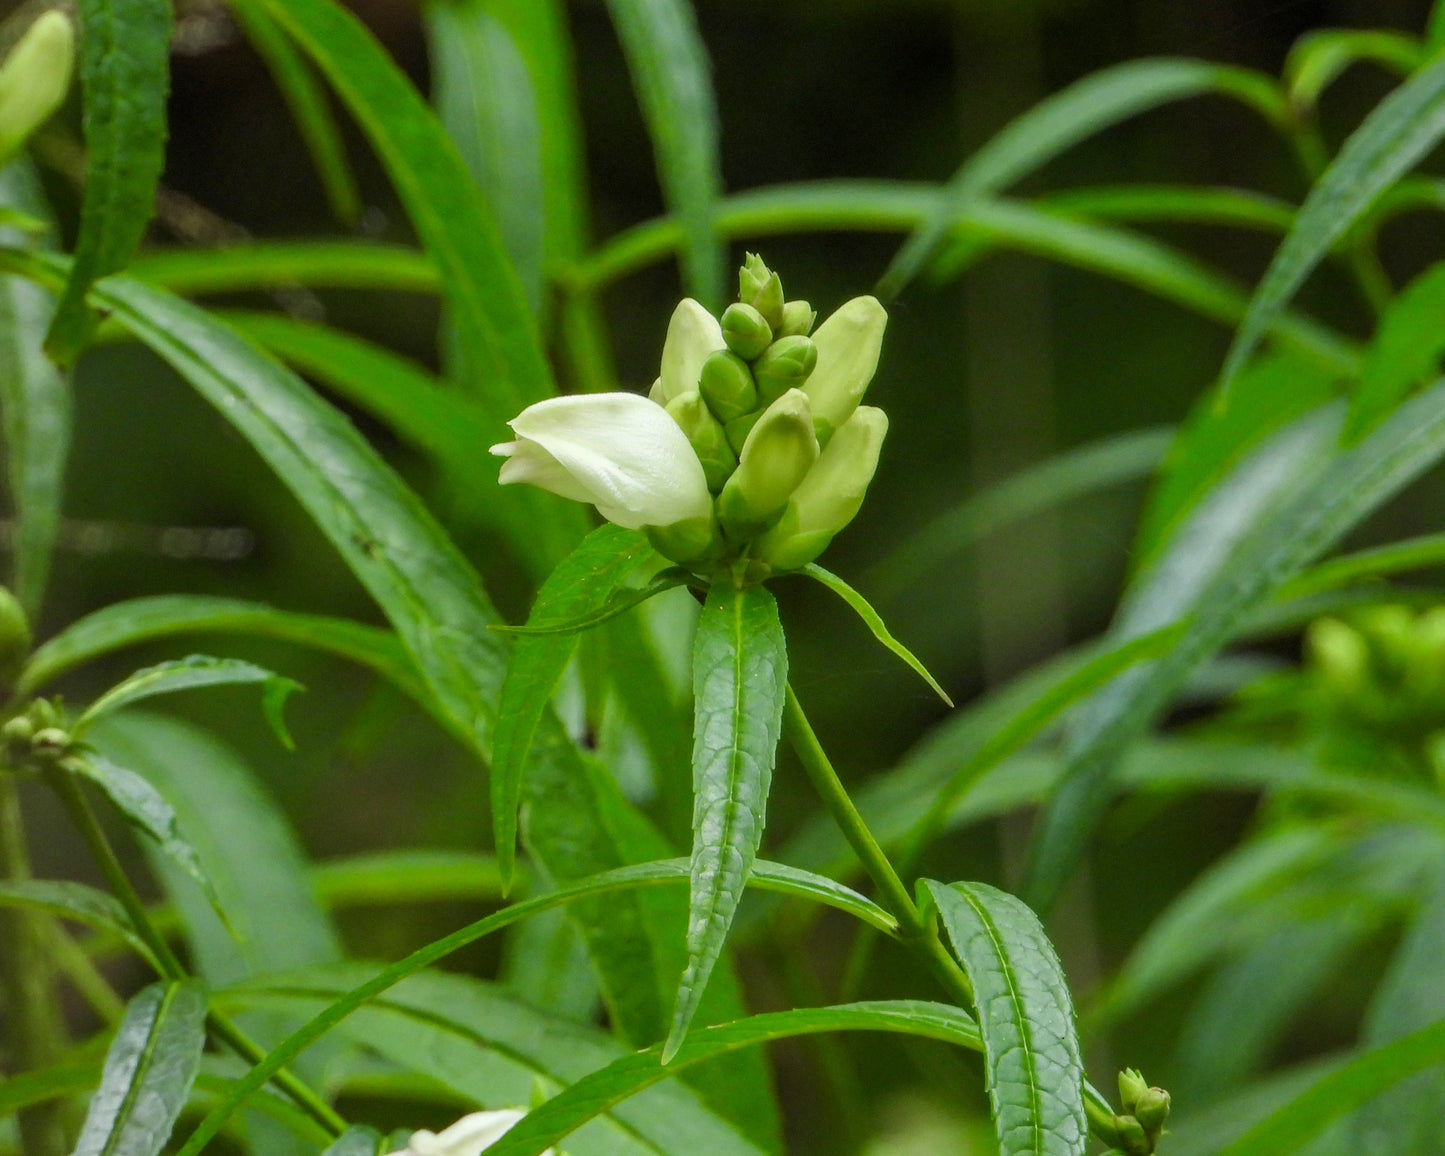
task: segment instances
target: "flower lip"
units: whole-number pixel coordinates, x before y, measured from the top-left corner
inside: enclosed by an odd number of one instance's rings
[[[491,453],[507,458],[498,478],[504,484],[526,482],[574,500],[591,502],[607,520],[626,527],[664,526],[710,513],[711,501],[703,468],[685,434],[661,405],[630,392],[556,397],[531,405],[509,423],[518,439],[491,447]]]

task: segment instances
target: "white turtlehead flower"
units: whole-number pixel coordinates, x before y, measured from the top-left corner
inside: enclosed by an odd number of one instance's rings
[[[528,483],[570,499],[592,503],[607,520],[627,528],[666,527],[693,520],[711,521],[712,502],[702,464],[684,432],[663,407],[651,400],[626,392],[555,397],[531,405],[509,423],[517,440],[492,446],[490,453],[508,458],[500,470],[502,484]]]
[[[391,1156],[479,1156],[494,1144],[526,1115],[523,1111],[510,1109],[472,1113],[462,1118],[439,1134],[422,1129],[413,1133],[406,1148],[391,1154]],[[548,1149],[544,1156],[555,1156],[555,1149]]]
[[[719,320],[696,300],[688,298],[682,300],[675,309],[670,320],[662,354],[660,374],[649,395],[652,400],[664,406],[683,394],[697,390],[703,364],[711,354],[726,347]]]

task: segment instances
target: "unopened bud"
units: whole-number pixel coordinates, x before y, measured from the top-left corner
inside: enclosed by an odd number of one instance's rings
[[[1362,691],[1368,681],[1370,660],[1368,645],[1362,635],[1352,627],[1337,619],[1325,618],[1311,622],[1307,632],[1308,649],[1329,688],[1342,697],[1354,697]]]
[[[772,272],[757,254],[748,254],[744,265],[739,272],[739,300],[756,308],[774,330],[780,329],[783,321],[784,298],[782,285],[778,274]]]
[[[1137,1069],[1124,1069],[1119,1072],[1118,1081],[1121,1102],[1126,1114],[1133,1114],[1140,1097],[1149,1090],[1149,1084]]]
[[[665,408],[687,436],[702,465],[709,489],[714,494],[718,493],[737,465],[737,457],[727,441],[723,427],[710,411],[699,392],[693,391],[673,399]]]
[[[809,335],[816,320],[816,313],[807,301],[795,300],[784,303],[780,336]]]
[[[762,401],[769,405],[789,389],[801,387],[817,365],[817,351],[812,339],[800,335],[776,339],[757,359],[752,369]]]
[[[717,508],[725,533],[736,540],[750,537],[767,527],[782,511],[789,498],[819,458],[819,451],[807,398],[800,390],[790,390],[770,406],[756,423],[743,446],[738,467],[718,497]]]
[[[725,346],[717,319],[698,302],[689,298],[681,301],[675,309],[670,319],[662,354],[660,375],[649,396],[660,404],[665,405],[674,398],[697,389],[702,366],[711,353]]]
[[[9,760],[13,765],[29,755],[35,730],[29,719],[22,716],[18,716],[8,720],[0,730],[0,740],[3,744]]]
[[[863,396],[877,366],[887,317],[880,303],[870,295],[849,300],[827,319],[812,336],[817,348],[817,365],[804,387],[809,396],[820,441],[825,443],[847,420]]]
[[[704,517],[686,519],[666,526],[647,526],[644,531],[653,547],[666,558],[683,565],[703,563],[714,560],[723,554],[724,543],[715,517],[710,514]]]
[[[70,735],[65,731],[57,727],[48,727],[35,732],[32,742],[32,751],[38,759],[55,759],[66,753],[71,745]]]
[[[31,633],[25,613],[19,602],[7,587],[0,586],[0,681],[8,682],[18,671],[29,652],[31,644]]]
[[[736,452],[740,453],[751,431],[763,414],[764,409],[759,409],[725,423],[725,433],[730,445]]]
[[[1157,1136],[1162,1131],[1170,1112],[1170,1094],[1164,1089],[1157,1087],[1149,1087],[1139,1096],[1132,1113],[1150,1136]]]
[[[822,451],[817,463],[794,491],[777,523],[758,540],[754,553],[778,570],[798,569],[817,558],[836,535],[856,516],[875,471],[888,424],[886,415],[876,407],[860,406]]]
[[[71,21],[62,12],[51,10],[36,19],[11,51],[0,70],[0,164],[9,159],[35,130],[48,119],[64,99],[68,90],[73,65],[75,36]]]
[[[726,423],[759,409],[758,391],[751,371],[745,361],[729,350],[720,350],[711,355],[702,366],[699,389],[709,408],[719,421]]]
[[[773,342],[773,330],[761,313],[751,305],[739,302],[731,305],[725,310],[721,320],[722,335],[727,347],[744,360],[750,361],[757,357]]]

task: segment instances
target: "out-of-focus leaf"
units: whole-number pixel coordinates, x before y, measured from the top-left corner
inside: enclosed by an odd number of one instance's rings
[[[0,376],[0,415],[3,419],[8,482],[15,509],[13,590],[32,623],[40,612],[62,506],[64,474],[71,440],[72,401],[69,384],[44,354],[41,344],[55,308],[48,292],[17,276],[0,277],[0,364],[7,368]],[[0,202],[49,217],[34,170],[22,159],[0,168]],[[20,245],[24,240],[8,228],[0,230],[0,242]]]
[[[352,1125],[323,1152],[321,1156],[380,1156],[383,1150],[382,1146],[383,1138],[375,1129],[364,1125]]]
[[[1246,70],[1191,60],[1143,59],[1095,72],[1037,105],[1013,121],[963,163],[949,183],[946,196],[934,215],[917,228],[893,259],[879,284],[879,294],[887,299],[897,295],[926,264],[960,209],[979,197],[1005,189],[1067,149],[1114,124],[1171,101],[1213,92],[1242,100],[1274,122],[1285,122],[1283,99],[1269,78]]]
[[[175,1122],[185,1104],[197,1072],[205,1039],[206,1001],[199,984],[191,981],[154,984],[142,990],[132,1001],[107,1055],[100,1086],[93,1097],[74,1156],[158,1156],[165,1146]]]
[[[775,599],[762,585],[739,588],[726,580],[711,585],[697,629],[693,659],[695,705],[693,775],[695,804],[687,944],[688,960],[679,988],[663,1060],[669,1062],[683,1042],[713,968],[721,953],[762,837],[766,807],[781,729],[787,681],[787,651]]]
[[[1355,440],[1385,415],[1406,395],[1439,375],[1441,358],[1445,348],[1445,263],[1436,264],[1416,278],[1391,301],[1380,320],[1377,335],[1368,349],[1344,434],[1346,440]]]
[[[494,901],[502,897],[499,875],[494,857],[464,852],[419,849],[380,852],[324,861],[312,867],[309,874],[317,898],[325,907],[334,908],[380,904],[408,904],[431,901],[478,900]]]
[[[1306,598],[1356,583],[1400,572],[1445,564],[1445,534],[1430,534],[1332,558],[1308,570],[1281,586],[1275,597],[1277,602]]]
[[[1007,1156],[1083,1156],[1089,1133],[1083,1109],[1083,1065],[1068,985],[1052,945],[1034,913],[1017,898],[982,883],[943,883],[923,881],[972,985],[985,1052],[985,1074],[1000,1152]]]
[[[1358,61],[1373,61],[1403,77],[1410,75],[1426,58],[1425,50],[1418,40],[1397,33],[1375,30],[1321,29],[1305,33],[1292,46],[1283,70],[1283,81],[1291,103],[1299,110],[1312,109],[1325,89],[1349,67]]]
[[[507,26],[489,11],[484,0],[445,0],[428,4],[424,11],[432,64],[433,101],[441,121],[486,200],[512,264],[518,274],[534,317],[542,317],[545,214],[536,211],[544,196],[541,129],[531,73]]]
[[[691,294],[714,310],[721,308],[724,275],[722,246],[712,222],[722,184],[718,146],[717,111],[706,50],[688,0],[607,0],[607,5],[628,60],[635,89],[651,133],[665,200],[683,227],[686,240],[682,255],[685,282]]]
[[[290,40],[256,0],[229,0],[231,11],[254,48],[265,62],[287,105],[311,157],[334,217],[344,225],[354,226],[361,217],[361,198],[347,159],[345,144],[324,89]]]
[[[1384,99],[1349,137],[1330,166],[1311,189],[1293,225],[1261,279],[1221,370],[1219,387],[1226,400],[1237,375],[1306,277],[1384,192],[1433,149],[1445,132],[1445,60],[1443,56],[1422,68]]]
[[[58,917],[83,923],[98,930],[119,936],[138,954],[158,970],[151,951],[135,931],[130,919],[121,904],[110,894],[80,883],[64,881],[24,879],[0,882],[0,907],[15,907],[36,909]]]
[[[974,1050],[982,1050],[977,1026],[967,1013],[947,1005],[917,1001],[878,1001],[764,1014],[731,1023],[693,1031],[675,1057],[664,1066],[659,1047],[624,1057],[575,1083],[530,1113],[490,1150],[491,1156],[536,1156],[595,1116],[704,1059],[777,1039],[804,1034],[851,1030],[890,1031],[940,1040]]]
[[[46,338],[46,351],[63,365],[74,361],[92,335],[97,320],[87,304],[87,294],[95,280],[127,267],[153,214],[167,132],[166,105],[169,88],[169,45],[173,19],[171,0],[79,0],[83,30],[81,62],[87,171],[75,258]]]
[[[197,295],[292,287],[296,285],[432,293],[440,292],[441,281],[437,266],[428,255],[409,247],[347,241],[292,241],[237,244],[218,249],[169,249],[140,256],[131,264],[130,273],[137,278],[180,294]]]

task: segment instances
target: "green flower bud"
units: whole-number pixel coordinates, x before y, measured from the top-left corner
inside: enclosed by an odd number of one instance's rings
[[[817,366],[804,387],[810,399],[820,442],[824,443],[847,421],[863,396],[877,366],[887,315],[878,301],[869,295],[850,300],[827,319],[812,337],[817,349]]]
[[[1140,1122],[1131,1115],[1116,1115],[1114,1121],[1117,1137],[1115,1141],[1118,1148],[1129,1156],[1152,1156],[1155,1147]]]
[[[773,342],[772,327],[757,309],[745,303],[734,303],[727,308],[721,320],[723,338],[728,348],[747,362],[757,357]]]
[[[783,308],[782,322],[779,334],[786,336],[807,335],[811,332],[816,319],[816,313],[806,300],[787,301]]]
[[[764,413],[765,409],[758,409],[752,412],[739,417],[725,423],[725,433],[731,447],[740,454],[753,428]]]
[[[1308,628],[1306,639],[1308,649],[1328,688],[1340,697],[1355,698],[1366,686],[1369,679],[1370,656],[1367,642],[1359,632],[1338,619],[1327,618],[1314,621]]]
[[[63,720],[59,710],[51,701],[44,699],[38,699],[31,703],[27,715],[36,730],[48,727],[58,727]]]
[[[818,460],[819,448],[813,430],[812,417],[806,395],[799,390],[790,390],[772,404],[761,416],[743,444],[738,467],[718,497],[717,508],[725,533],[735,540],[750,538],[775,520],[793,492]]]
[[[760,396],[765,404],[770,404],[789,389],[801,387],[817,365],[817,350],[812,340],[804,335],[777,338],[757,359],[752,368]]]
[[[8,682],[18,671],[29,652],[32,640],[27,618],[19,602],[7,588],[0,586],[0,681]]]
[[[798,569],[817,558],[837,534],[856,516],[874,472],[889,422],[882,410],[861,405],[823,450],[816,465],[791,495],[779,521],[757,541],[754,553],[778,570]]]
[[[44,760],[52,760],[57,759],[69,751],[72,741],[67,731],[57,727],[48,727],[35,732],[32,742],[32,751],[36,758]]]
[[[0,67],[0,165],[8,160],[35,130],[48,119],[64,99],[69,86],[74,56],[74,31],[70,20],[61,12],[52,10],[43,14],[33,22]]]
[[[1133,1114],[1140,1097],[1149,1090],[1149,1084],[1138,1070],[1132,1069],[1124,1069],[1119,1073],[1118,1082],[1121,1102],[1126,1114]]]
[[[699,389],[709,408],[719,421],[726,423],[758,409],[758,391],[751,371],[745,361],[729,350],[720,350],[711,355],[703,364],[700,377]]]
[[[739,300],[756,308],[774,330],[779,329],[783,321],[784,297],[780,278],[755,254],[748,254],[744,265],[739,272]]]
[[[683,565],[692,565],[714,561],[722,555],[725,546],[715,517],[711,513],[705,517],[694,517],[664,526],[644,526],[644,532],[655,549],[666,558]]]
[[[1157,1087],[1149,1087],[1139,1096],[1133,1113],[1146,1132],[1156,1138],[1164,1127],[1170,1112],[1170,1094],[1164,1089]]]
[[[687,436],[702,465],[710,492],[717,494],[737,466],[738,458],[727,441],[723,427],[710,411],[699,392],[693,391],[673,399],[665,408]]]
[[[12,766],[23,762],[30,754],[35,728],[28,718],[20,716],[9,719],[0,730],[0,742],[3,746],[7,760]]]

